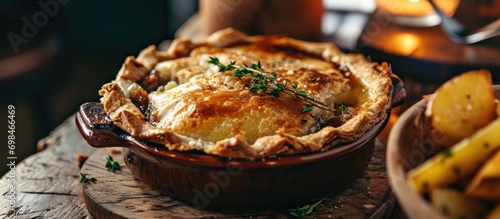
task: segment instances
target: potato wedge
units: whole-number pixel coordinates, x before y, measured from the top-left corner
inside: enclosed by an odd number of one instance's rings
[[[500,203],[496,203],[498,204],[493,208],[494,209],[490,211],[487,216],[486,219],[500,219]]]
[[[494,101],[495,97],[493,92],[491,74],[485,70],[477,70],[464,73],[453,78],[441,85],[430,98],[427,106],[426,115],[431,117],[431,125],[435,128],[448,135],[460,140],[472,134],[492,121],[496,116],[496,107]]]
[[[469,137],[464,139],[456,144],[437,154],[415,168],[409,171],[407,177],[410,184],[418,191],[424,193],[429,191],[434,188],[451,184],[459,180],[472,175],[477,170],[478,170],[488,157],[498,148],[500,148],[500,117]]]
[[[487,213],[487,208],[479,201],[465,196],[464,194],[457,190],[445,188],[440,188],[432,191],[431,194],[431,202],[434,208],[438,210],[442,215],[448,218],[460,218],[469,219],[484,218]]]
[[[498,151],[490,158],[486,162],[476,174],[471,182],[467,186],[465,190],[466,195],[480,199],[492,201],[500,201],[500,150],[496,150]]]

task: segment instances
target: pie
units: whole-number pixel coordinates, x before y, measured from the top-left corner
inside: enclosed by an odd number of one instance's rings
[[[150,46],[141,51],[137,57],[127,57],[115,80],[104,85],[99,92],[104,109],[114,124],[135,138],[164,146],[170,150],[193,151],[230,158],[240,158],[252,160],[287,155],[325,151],[342,143],[355,141],[378,122],[384,119],[390,106],[393,87],[390,68],[386,63],[380,64],[368,61],[362,54],[343,54],[333,43],[318,43],[301,41],[283,36],[249,36],[233,29],[224,29],[212,34],[204,41],[196,42],[186,39],[175,39],[167,51],[158,51],[155,46]],[[248,72],[242,76],[235,74],[242,69]],[[230,65],[234,68],[223,69]]]

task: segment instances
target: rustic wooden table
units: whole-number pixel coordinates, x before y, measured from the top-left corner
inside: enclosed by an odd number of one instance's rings
[[[272,209],[251,211],[195,209],[185,204],[157,194],[152,190],[131,177],[126,168],[122,169],[119,180],[129,183],[132,192],[144,191],[151,196],[138,198],[122,197],[100,197],[98,183],[105,182],[102,178],[93,187],[80,184],[80,168],[77,164],[77,154],[91,155],[83,169],[87,171],[94,167],[96,175],[107,172],[96,156],[108,154],[107,149],[97,149],[88,145],[79,134],[72,116],[38,144],[40,151],[19,163],[9,166],[13,169],[0,179],[0,206],[0,218],[94,218],[93,214],[105,218],[137,218],[164,217],[177,218],[181,217],[238,218],[292,218],[286,209]],[[359,50],[377,60],[389,61],[400,76],[415,75],[419,78],[433,74],[443,77],[471,68],[489,68],[494,71],[499,69],[498,60],[499,54],[498,43],[461,46],[449,42],[438,27],[422,29],[414,29],[395,26],[385,21],[372,18],[366,22],[363,18],[360,27],[366,26],[361,39],[361,48],[346,48],[353,51]],[[393,122],[392,117],[389,125],[379,137],[372,160],[365,173],[340,192],[329,197],[308,218],[406,218],[400,210],[389,186],[385,166],[385,145],[381,142],[387,138],[388,131]],[[431,92],[436,88],[431,83],[426,85],[408,80],[406,88],[411,95],[408,105],[421,98],[422,94]],[[178,34],[183,35],[192,35],[197,28],[188,28],[186,24]],[[340,39],[357,39],[357,36],[341,36],[333,35],[331,40],[339,43]],[[104,198],[116,198],[121,200],[114,202],[105,202]],[[351,15],[342,13],[340,17]],[[351,16],[360,16],[359,12]],[[420,71],[424,66],[427,71]],[[83,200],[87,199],[88,207]],[[91,197],[98,199],[89,201]],[[337,31],[339,35],[344,31]],[[404,110],[404,106],[397,110]],[[117,153],[115,158],[121,157]],[[120,205],[126,202],[131,204]]]
[[[91,155],[83,168],[94,168],[101,172],[106,170],[103,165],[95,164],[94,154],[109,153],[89,146],[79,133],[73,115],[57,128],[46,138],[41,140],[38,146],[44,149],[15,165],[14,171],[9,172],[2,177],[0,181],[1,207],[0,218],[94,218],[94,214],[101,218],[117,218],[172,217],[176,218],[183,217],[238,218],[242,217],[251,218],[292,218],[287,209],[247,210],[243,211],[227,209],[223,210],[196,209],[183,203],[158,194],[129,175],[125,166],[118,180],[125,180],[135,192],[143,192],[153,195],[150,197],[128,198],[127,202],[135,203],[142,207],[137,211],[123,211],[121,204],[104,205],[104,201],[94,200],[89,207],[84,202],[83,187],[80,183],[80,168],[77,163],[77,154]],[[385,166],[385,145],[378,139],[372,161],[363,175],[350,184],[344,191],[328,197],[310,217],[357,218],[399,218],[404,217],[400,211],[388,183]],[[98,181],[93,188],[86,185],[86,199],[89,194],[101,198],[95,191],[100,187]],[[104,207],[105,214],[95,209],[96,206]],[[115,158],[123,164],[123,159],[116,154]],[[148,203],[153,200],[163,200],[156,203]],[[100,183],[105,183],[103,178]]]
[[[0,211],[0,218],[92,218],[80,197],[79,170],[76,159],[77,154],[92,154],[96,149],[88,145],[78,133],[73,117],[71,117],[57,128],[46,138],[41,140],[38,146],[41,151],[16,164],[14,171],[7,172],[0,180],[0,194],[4,195],[0,201],[2,208]]]

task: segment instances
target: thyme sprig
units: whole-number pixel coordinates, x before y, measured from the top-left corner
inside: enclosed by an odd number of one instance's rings
[[[80,173],[80,183],[84,184],[86,183],[90,184],[91,183],[96,183],[97,180],[93,177],[87,177],[88,174]]]
[[[105,162],[105,167],[112,171],[116,170],[120,170],[121,168],[119,163],[117,162],[119,161],[114,160],[112,156],[108,155],[107,160],[106,164]]]
[[[345,114],[347,109],[347,105],[343,104],[341,104],[338,106],[341,112],[341,115],[344,115]]]
[[[289,213],[293,216],[297,218],[302,218],[306,215],[308,215],[312,213],[319,204],[325,200],[326,199],[322,199],[317,202],[313,204],[308,204],[301,207],[297,206],[297,208],[293,209],[288,209]]]
[[[282,83],[278,82],[276,72],[266,73],[262,67],[261,62],[253,63],[249,66],[245,65],[236,65],[236,61],[230,61],[229,65],[222,64],[217,57],[210,57],[209,63],[218,66],[220,72],[233,71],[233,76],[240,78],[249,77],[252,79],[249,91],[256,93],[266,93],[275,97],[280,97],[281,94],[299,98],[305,102],[307,102],[302,112],[309,112],[315,107],[325,110],[334,112],[335,110],[327,107],[326,104],[307,95],[306,91],[298,90],[298,86],[296,83],[288,84],[288,82]]]

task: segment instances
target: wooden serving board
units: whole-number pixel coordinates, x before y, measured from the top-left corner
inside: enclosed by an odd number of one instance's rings
[[[97,218],[193,218],[197,217],[210,218],[294,218],[286,209],[276,209],[271,206],[267,209],[251,210],[221,209],[197,209],[185,203],[161,194],[136,179],[124,164],[120,148],[107,148],[98,150],[89,157],[81,169],[81,173],[85,173],[90,177],[96,178],[96,183],[82,184],[84,200],[89,211]],[[400,217],[401,213],[396,206],[396,201],[388,182],[385,163],[385,145],[378,139],[371,162],[362,176],[351,183],[342,192],[329,196],[319,204],[317,209],[310,215],[305,217],[324,218],[383,218]],[[110,155],[121,164],[121,170],[113,172],[105,168],[106,158]]]

